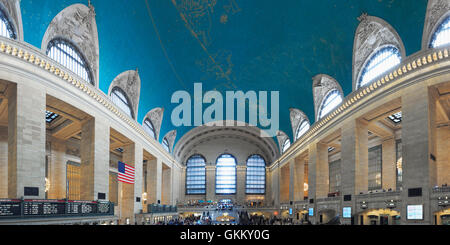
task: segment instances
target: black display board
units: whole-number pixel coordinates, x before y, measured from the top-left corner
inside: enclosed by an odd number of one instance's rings
[[[68,207],[67,214],[77,214],[81,215],[96,214],[97,212],[97,202],[83,201],[69,201],[68,203]]]
[[[56,217],[67,216],[86,216],[109,215],[114,215],[114,207],[113,203],[104,201],[84,201],[50,200],[33,200],[29,199],[25,200],[13,199],[0,199],[0,218],[25,217],[58,216]]]
[[[21,215],[21,200],[18,200],[6,199],[4,200],[0,200],[0,217],[19,216]]]
[[[61,200],[24,200],[23,205],[23,215],[26,216],[44,216],[51,215],[49,216],[64,215],[65,213],[65,201]]]

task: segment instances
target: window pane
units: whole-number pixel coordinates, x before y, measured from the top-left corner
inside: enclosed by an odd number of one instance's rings
[[[187,160],[186,167],[187,165],[186,172],[186,194],[206,194],[206,164],[205,160],[202,156],[198,155],[194,155]]]
[[[450,44],[450,16],[443,21],[437,29],[433,36],[431,40],[430,48],[436,48],[444,46]]]
[[[369,185],[368,189],[371,190],[377,190],[382,188],[382,146],[380,145],[369,149],[368,161],[369,159],[368,168],[369,166],[368,176],[369,180]]]
[[[163,140],[163,144],[162,144],[164,149],[168,152],[170,152],[169,143],[167,139],[165,137]]]
[[[257,155],[253,155],[247,160],[246,183],[246,193],[249,194],[264,194],[265,192],[265,180],[266,174],[265,169],[266,165],[265,161],[261,156]]]
[[[291,144],[290,145],[290,141],[288,138],[284,143],[282,149],[282,153],[283,153],[289,148]]]
[[[48,45],[47,51],[47,55],[65,67],[70,70],[83,79],[92,84],[93,82],[89,70],[87,62],[83,59],[80,58],[81,56],[76,47],[67,41],[60,39],[53,39]]]
[[[111,94],[111,98],[114,104],[117,106],[124,112],[129,116],[134,119],[133,115],[129,101],[123,92],[119,88],[115,87],[112,91]]]
[[[305,120],[299,125],[298,129],[297,127],[296,136],[296,140],[300,138],[303,134],[307,132],[310,127],[309,123]]]
[[[333,91],[329,92],[321,106],[319,112],[319,119],[331,112],[334,109],[342,103],[343,99],[338,90],[331,90]]]
[[[6,16],[3,12],[4,11],[0,10],[0,36],[7,37],[7,38],[16,39],[16,37],[15,33],[11,24],[8,20]]]
[[[223,154],[217,159],[216,168],[216,194],[236,194],[236,164],[237,164],[235,159],[232,155],[228,154]]]
[[[143,126],[145,131],[152,137],[156,139],[156,137],[153,125],[149,119],[147,118],[144,122]]]
[[[361,75],[358,85],[358,89],[359,88],[368,84],[374,80],[374,79],[400,64],[401,62],[401,56],[399,51],[396,47],[390,46],[381,49],[373,55],[371,57],[366,65],[363,69]]]
[[[329,163],[329,192],[331,193],[340,192],[341,176],[340,172],[341,168],[341,160],[339,160]]]

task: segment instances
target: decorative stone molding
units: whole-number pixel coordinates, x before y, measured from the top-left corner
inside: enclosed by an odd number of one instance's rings
[[[362,70],[369,60],[370,57],[380,49],[386,46],[393,46],[397,48],[402,56],[402,61],[405,57],[405,49],[402,40],[394,28],[385,21],[377,17],[366,15],[368,14],[363,14],[358,19],[360,23],[356,30],[354,41],[353,52],[353,91],[357,91],[357,84]]]
[[[343,91],[341,87],[337,81],[333,78],[330,76],[324,74],[320,74],[313,77],[313,92],[314,104],[316,121],[318,120],[320,107],[327,94],[331,91],[337,89],[340,93],[343,98]]]
[[[92,73],[94,85],[98,88],[99,74],[99,47],[97,27],[95,18],[96,14],[93,6],[91,5],[87,6],[82,4],[74,4],[61,11],[51,22],[45,33],[42,41],[41,48],[45,53],[49,42],[56,38],[62,38],[72,42],[83,55],[87,62]]]
[[[145,120],[148,118],[151,122],[154,128],[156,140],[160,139],[159,138],[160,131],[164,113],[164,108],[155,108],[148,112],[144,119],[142,123],[144,124]]]
[[[422,50],[428,49],[433,35],[440,24],[446,18],[450,15],[450,1],[446,0],[428,0],[428,2],[422,39]]]
[[[126,95],[130,101],[133,112],[134,119],[136,119],[138,115],[138,109],[140,94],[141,82],[137,69],[136,71],[130,70],[131,71],[126,71],[118,75],[112,82],[109,88],[108,94],[111,95],[112,90],[117,87],[124,91]]]
[[[279,150],[282,154],[283,152],[283,146],[286,140],[290,140],[288,135],[282,131],[278,131],[277,134],[277,138],[279,146]]]
[[[310,124],[310,122],[308,118],[304,112],[298,109],[292,108],[290,110],[290,119],[293,133],[294,141],[296,141],[296,135],[297,129],[301,123],[305,120]]]
[[[169,144],[169,148],[170,152],[172,152],[174,144],[176,138],[177,132],[176,130],[171,130],[173,131],[170,131],[165,135],[163,139],[166,138]]]
[[[16,37],[18,41],[22,41],[24,40],[23,33],[23,28],[21,12],[20,4],[20,0],[0,0],[0,8],[7,16],[7,17],[13,26],[16,36]]]

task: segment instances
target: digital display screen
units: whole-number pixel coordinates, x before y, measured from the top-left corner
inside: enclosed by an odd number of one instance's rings
[[[292,215],[293,211],[291,207],[289,210],[289,214]]]
[[[423,218],[423,205],[408,205],[407,208],[407,219],[410,220],[422,220]]]
[[[314,216],[314,208],[309,208],[309,216]]]
[[[343,218],[351,218],[351,207],[344,207],[343,210]]]

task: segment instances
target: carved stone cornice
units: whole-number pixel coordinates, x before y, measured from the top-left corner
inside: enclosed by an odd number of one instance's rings
[[[164,108],[155,108],[148,112],[147,114],[144,118],[144,121],[148,118],[151,122],[154,128],[156,141],[157,140],[159,139],[160,131],[162,123],[164,112]]]
[[[123,90],[130,101],[134,116],[136,120],[137,116],[140,94],[141,82],[137,69],[136,71],[130,70],[131,71],[126,71],[118,75],[112,82],[109,88],[108,94],[111,95],[112,90],[114,87],[118,87]]]
[[[372,55],[380,49],[386,46],[393,46],[397,48],[401,54],[403,60],[405,56],[405,51],[403,43],[400,37],[393,27],[383,20],[377,17],[366,15],[368,14],[363,14],[358,19],[360,23],[356,30],[353,51],[353,91],[355,91],[361,72],[371,55]]]
[[[277,138],[279,146],[279,149],[281,153],[283,153],[283,149],[284,143],[287,141],[285,140],[290,140],[288,135],[282,131],[278,131],[277,134]]]
[[[173,131],[170,131],[163,137],[168,140],[170,152],[174,151],[173,150],[174,143],[176,138],[177,132],[176,130],[171,130]]]
[[[0,9],[8,16],[6,16],[13,26],[15,33],[17,37],[17,40],[22,41],[23,41],[23,30],[21,13],[20,4],[20,0],[0,0]]]
[[[423,34],[422,41],[422,49],[428,49],[432,37],[434,33],[439,25],[444,19],[450,15],[450,1],[446,0],[429,0],[428,2],[426,14]]]
[[[341,87],[337,81],[333,78],[330,76],[323,74],[318,74],[320,75],[316,75],[313,79],[313,92],[314,104],[316,121],[318,119],[320,106],[328,93],[333,90],[338,90],[343,98],[343,91]]]
[[[307,120],[308,124],[310,124],[310,122],[308,118],[304,112],[300,110],[295,108],[291,108],[290,111],[290,119],[293,133],[294,141],[298,139],[295,138],[296,136],[297,129],[301,123],[305,120]]]
[[[45,52],[50,41],[56,38],[63,38],[73,43],[79,50],[82,53],[88,64],[93,76],[93,82],[97,88],[98,87],[99,65],[99,48],[97,28],[94,9],[92,5],[88,6],[81,4],[74,4],[64,9],[57,15],[55,17],[49,25],[42,41],[41,49]]]

